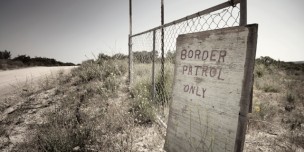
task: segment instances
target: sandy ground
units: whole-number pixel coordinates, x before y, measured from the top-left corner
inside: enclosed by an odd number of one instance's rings
[[[5,96],[10,93],[13,88],[13,85],[17,83],[21,83],[26,81],[29,80],[35,80],[40,77],[43,76],[58,72],[60,70],[71,70],[72,68],[76,68],[73,66],[63,66],[59,67],[35,67],[20,69],[4,71],[0,71],[0,98],[4,97]]]

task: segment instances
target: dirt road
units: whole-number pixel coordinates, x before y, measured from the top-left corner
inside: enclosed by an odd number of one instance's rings
[[[62,66],[60,67],[34,67],[21,69],[5,71],[0,71],[0,98],[3,97],[9,93],[14,88],[12,87],[18,83],[21,83],[27,81],[37,80],[39,77],[44,76],[51,74],[55,74],[60,70],[70,70],[76,67],[70,66]]]

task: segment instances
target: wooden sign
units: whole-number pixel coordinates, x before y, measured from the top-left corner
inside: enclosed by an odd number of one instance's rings
[[[242,151],[244,142],[247,122],[247,116],[251,89],[253,84],[252,80],[257,39],[257,24],[252,25],[243,26],[181,35],[177,39],[177,48],[174,80],[173,93],[173,100],[170,108],[165,148],[169,152],[205,152],[209,151],[218,152],[225,152]]]

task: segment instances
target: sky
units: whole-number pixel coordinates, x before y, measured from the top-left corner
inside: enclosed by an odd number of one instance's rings
[[[25,54],[33,57],[38,56],[52,58],[60,61],[67,62],[80,63],[85,60],[93,58],[100,53],[111,55],[118,53],[122,53],[127,54],[128,50],[129,18],[129,0],[0,0],[0,51],[6,50],[11,51],[13,57]],[[298,0],[288,1],[284,0],[247,0],[248,6],[248,24],[253,23],[259,23],[257,51],[257,57],[264,56],[269,56],[277,60],[288,61],[304,61],[304,44],[303,40],[304,30],[303,26],[304,24],[304,0]],[[133,34],[147,30],[160,25],[160,0],[133,0]],[[226,2],[226,0],[164,0],[165,10],[165,23],[169,22],[208,8],[221,3]]]

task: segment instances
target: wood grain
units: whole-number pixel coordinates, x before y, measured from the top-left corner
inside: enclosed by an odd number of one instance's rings
[[[251,25],[247,27],[235,27],[196,33],[181,35],[177,38],[177,50],[173,91],[173,100],[170,109],[166,139],[165,148],[168,152],[185,152],[208,151],[214,151],[218,152],[225,151],[241,151],[244,140],[244,131],[246,124],[250,94],[252,83],[252,75],[255,56],[257,25]]]

